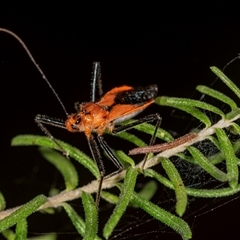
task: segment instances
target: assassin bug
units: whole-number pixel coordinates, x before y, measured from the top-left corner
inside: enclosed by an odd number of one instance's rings
[[[127,125],[122,125],[115,128],[115,124],[132,118],[142,111],[151,104],[153,103],[158,91],[157,85],[152,85],[145,87],[134,88],[129,86],[123,86],[114,88],[102,96],[101,77],[100,63],[94,61],[93,66],[92,93],[91,102],[75,103],[76,113],[70,114],[66,112],[67,119],[65,122],[45,115],[37,115],[35,120],[43,131],[58,144],[59,148],[64,152],[64,151],[44,125],[46,124],[64,128],[71,132],[84,132],[86,136],[91,153],[93,158],[97,164],[101,177],[99,181],[99,186],[96,199],[96,204],[99,205],[101,187],[105,174],[104,166],[99,149],[99,146],[106,152],[118,170],[112,174],[117,173],[122,170],[122,166],[103,137],[104,131],[107,130],[114,134],[131,128],[141,123],[154,121],[156,119],[160,120],[159,114],[149,115]],[[100,100],[96,102],[96,84],[98,87],[98,91],[100,96]]]
[[[105,175],[105,171],[101,156],[99,149],[99,146],[106,152],[118,170],[114,173],[121,171],[122,167],[118,160],[106,142],[103,137],[104,131],[107,130],[115,134],[119,132],[124,131],[144,122],[149,122],[157,120],[156,130],[162,120],[158,114],[152,114],[126,125],[121,125],[115,128],[115,125],[124,121],[132,118],[153,103],[158,91],[157,85],[152,85],[145,87],[134,88],[130,86],[122,86],[114,88],[105,94],[103,95],[101,79],[101,70],[99,62],[93,62],[93,74],[92,81],[91,98],[90,102],[79,103],[75,103],[76,113],[68,114],[64,105],[48,80],[32,56],[30,52],[22,40],[15,34],[9,30],[0,28],[0,30],[8,33],[15,37],[23,46],[30,58],[41,74],[43,78],[47,83],[61,105],[67,117],[66,121],[61,120],[44,115],[37,115],[34,119],[44,133],[54,141],[62,152],[67,155],[65,151],[44,125],[50,125],[66,129],[71,132],[84,132],[86,136],[92,156],[98,167],[100,173],[99,186],[96,198],[96,204],[99,205],[101,187]],[[150,146],[155,142],[155,133],[151,139]],[[98,90],[99,100],[97,100],[96,96],[97,86]],[[143,168],[146,160],[146,156],[142,167]]]

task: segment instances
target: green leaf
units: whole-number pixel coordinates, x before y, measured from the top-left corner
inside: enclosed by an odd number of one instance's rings
[[[41,146],[40,151],[44,158],[54,165],[59,171],[62,175],[64,179],[66,188],[66,190],[72,190],[76,188],[78,184],[78,175],[76,170],[74,166],[70,161],[70,160],[65,157],[57,152],[48,148],[44,148],[42,147]]]
[[[161,163],[166,172],[174,187],[176,196],[176,213],[180,216],[182,216],[186,210],[187,204],[187,196],[185,187],[183,182],[179,173],[172,162],[169,159],[165,158],[161,158]]]
[[[143,198],[138,194],[137,193],[133,193],[132,195],[132,199],[133,203],[137,205],[142,209],[152,216],[168,226],[173,229],[180,234],[183,239],[186,240],[191,239],[192,235],[191,230],[189,226],[185,221],[178,217],[161,208],[158,206]]]
[[[237,186],[238,182],[239,174],[237,160],[233,147],[227,135],[223,129],[215,129],[219,142],[221,150],[221,151],[224,155],[226,159],[226,165],[229,182],[230,187],[234,188]]]
[[[189,106],[184,104],[180,101],[182,99],[178,99],[174,98],[174,101],[171,101],[172,98],[163,96],[155,99],[155,102],[160,105],[164,106],[168,106],[176,108],[186,112],[193,116],[206,125],[206,127],[210,127],[211,126],[211,122],[207,115],[197,108],[193,106]]]
[[[238,124],[234,123],[233,123],[232,122],[231,127],[234,131],[236,133],[239,135],[240,135],[240,126]]]
[[[119,198],[118,196],[106,191],[103,191],[102,189],[101,193],[101,197],[108,202],[112,204],[116,204],[115,205],[119,202]]]
[[[151,199],[154,195],[156,192],[158,187],[156,182],[152,180],[151,180],[145,184],[144,185],[143,187],[138,193],[140,196],[147,200],[151,200]],[[138,206],[136,205],[131,202],[130,202],[129,206],[131,207],[138,208]]]
[[[57,240],[57,234],[55,233],[47,233],[49,234],[45,233],[47,234],[44,233],[44,235],[40,236],[33,237],[29,238],[26,239],[29,240]]]
[[[63,204],[62,205],[72,222],[78,232],[82,237],[84,236],[85,228],[85,223],[84,221],[78,214],[69,204],[65,203]]]
[[[115,152],[117,153],[116,154],[118,158],[125,162],[129,164],[133,167],[135,166],[135,164],[134,160],[123,152],[124,151],[119,150]]]
[[[191,156],[184,154],[186,153],[181,152],[174,155],[177,156],[182,159],[192,164],[196,164],[196,163],[195,159]]]
[[[6,203],[3,195],[0,191],[0,211],[4,210],[6,207]]]
[[[140,124],[133,127],[139,131],[141,131],[148,134],[153,135],[156,127],[154,125],[148,123],[144,123]],[[169,133],[165,130],[161,128],[158,128],[157,132],[156,133],[156,137],[158,138],[166,141],[169,142],[173,140],[174,140],[174,139],[170,133]]]
[[[12,230],[8,229],[5,230],[0,233],[8,240],[15,240],[16,235],[15,234]]]
[[[226,174],[213,165],[197,148],[190,146],[189,145],[188,149],[191,154],[194,158],[197,163],[207,172],[212,176],[219,181],[224,182],[228,181],[228,177],[227,174]]]
[[[214,138],[216,137],[210,136],[206,138],[211,141],[217,148],[219,151],[220,149],[220,147],[218,139]]]
[[[82,193],[82,199],[85,215],[85,227],[84,236],[84,240],[93,240],[97,237],[98,227],[98,210],[94,201],[91,195],[87,193],[83,192]]]
[[[212,163],[213,164],[215,165],[225,160],[225,157],[223,153],[221,152],[219,152],[209,157],[209,159]],[[237,141],[232,144],[235,154],[240,150],[240,142],[239,140]],[[220,150],[220,147],[219,148]]]
[[[237,104],[230,98],[224,94],[220,92],[210,88],[206,86],[200,85],[195,88],[200,92],[204,94],[208,95],[221,101],[227,104],[231,107],[231,108],[233,112],[236,108],[237,110]]]
[[[226,115],[225,119],[228,120],[232,120],[238,118],[239,119],[240,112],[240,108],[239,108],[235,109],[235,110],[228,113]]]
[[[153,135],[153,134],[155,130],[156,126],[153,125],[148,123],[142,123],[140,124],[133,127],[133,128],[139,131],[143,132],[147,134]],[[159,127],[156,133],[156,137],[160,139],[164,140],[168,142],[172,141],[174,139],[171,134],[167,132],[167,131]],[[143,146],[147,145],[145,143],[142,145],[137,144],[138,140],[134,141],[131,140],[131,138],[135,139],[133,138],[140,139],[135,136],[136,135],[130,134],[126,132],[125,131],[121,132],[120,132],[113,136],[120,136],[120,137],[133,143],[138,146]],[[133,120],[129,119],[131,120],[124,121],[123,125],[126,125],[136,121],[137,120]],[[123,133],[127,133],[125,137],[125,134]],[[140,141],[142,141],[141,138]],[[129,136],[127,135],[129,134]]]
[[[212,66],[214,67],[210,67],[210,68],[219,78],[220,79],[239,97],[237,98],[240,98],[240,89],[236,86],[237,85],[233,83],[223,72],[216,67]]]
[[[145,184],[144,185],[143,187],[138,193],[140,196],[147,200],[151,200],[152,198],[155,194],[158,188],[158,187],[155,181],[151,180]]]
[[[142,140],[136,136],[132,134],[125,131],[121,132],[120,132],[115,135],[113,136],[115,136],[128,141],[140,147],[141,146],[146,146],[147,144]],[[112,134],[110,133],[106,132],[109,134]]]
[[[58,195],[60,192],[60,190],[56,188],[52,187],[49,191],[48,196],[51,197]]]
[[[23,219],[17,222],[16,231],[16,236],[15,240],[23,240],[27,239],[27,229],[28,225],[27,224],[27,220],[25,219]]]
[[[214,198],[221,197],[230,196],[239,192],[240,192],[240,185],[238,185],[235,189],[228,187],[230,188],[214,189],[198,189],[190,188],[186,187],[186,189],[187,195],[195,197],[206,198]],[[166,178],[161,175],[155,171],[151,169],[148,169],[144,171],[145,175],[151,177],[155,178],[157,180],[165,186],[171,189],[174,189],[172,182],[171,182]]]
[[[176,107],[176,108],[181,107],[188,107],[199,108],[213,112],[219,115],[224,118],[225,114],[218,108],[210,104],[197,100],[190,99],[184,98],[180,98],[168,97],[162,96],[160,100],[164,105]],[[159,101],[158,99],[157,97],[157,101]]]
[[[86,225],[84,221],[78,214],[69,204],[65,203],[61,206],[63,206],[65,210],[72,222],[79,234],[83,237],[85,232]],[[96,235],[95,240],[99,240],[101,239],[97,236]]]
[[[24,219],[30,215],[34,212],[42,205],[46,202],[47,202],[47,198],[43,195],[39,195],[18,209],[8,216],[1,220],[0,221],[0,232],[14,225],[23,219]]]
[[[138,174],[137,169],[133,168],[130,167],[127,171],[124,181],[119,199],[119,201],[114,210],[112,214],[104,227],[103,232],[103,236],[107,239],[108,239],[110,235],[111,235],[117,224],[121,218],[127,207],[130,201],[132,193],[133,193],[136,182],[137,174]]]
[[[227,187],[229,188],[213,189],[202,189],[186,188],[187,194],[190,196],[198,197],[203,198],[216,198],[230,196],[240,192],[240,185],[236,185],[238,186],[235,188]]]
[[[165,177],[155,171],[151,169],[147,169],[145,170],[144,171],[144,175],[150,177],[154,178],[164,185],[165,186],[171,189],[174,189],[174,187],[171,181],[170,181]]]
[[[71,157],[77,161],[90,171],[96,178],[100,178],[100,174],[97,167],[95,163],[92,159],[82,152],[80,151],[76,148],[66,143],[59,140],[57,140],[59,143],[63,148],[69,155]],[[59,150],[58,146],[48,137],[43,136],[25,135],[20,135],[13,138],[11,144],[13,146],[39,146],[48,147],[57,150]]]

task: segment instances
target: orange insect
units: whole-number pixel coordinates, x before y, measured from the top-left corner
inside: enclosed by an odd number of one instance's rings
[[[35,61],[27,47],[19,37],[9,30],[0,28],[0,30],[8,33],[15,37],[22,45],[28,54],[30,58],[42,75],[43,78],[51,89],[61,105],[67,117],[67,121],[64,121],[44,115],[37,115],[35,120],[44,133],[48,136],[58,145],[60,150],[65,154],[67,154],[51,134],[45,126],[45,124],[54,126],[66,129],[71,132],[84,132],[88,141],[89,147],[100,172],[101,177],[99,181],[99,186],[96,198],[96,204],[99,205],[101,187],[105,175],[105,171],[101,156],[99,149],[99,146],[105,151],[118,169],[117,173],[123,168],[106,142],[103,137],[104,131],[107,130],[115,134],[122,131],[132,128],[132,127],[144,122],[150,122],[156,120],[158,120],[157,126],[160,126],[161,117],[157,114],[153,114],[137,120],[127,125],[123,125],[116,127],[114,125],[132,118],[153,103],[158,91],[157,85],[152,85],[145,87],[140,87],[134,88],[130,86],[123,86],[114,88],[104,95],[102,93],[100,62],[93,62],[93,72],[91,96],[90,102],[79,103],[75,103],[76,113],[68,114],[65,107],[56,92],[40,68]],[[96,88],[98,87],[99,100],[96,102]],[[151,141],[150,146],[155,141],[155,135]]]
[[[76,113],[70,114],[67,113],[64,108],[67,118],[66,122],[43,115],[37,115],[35,120],[42,130],[57,144],[58,144],[50,133],[45,127],[44,124],[46,124],[64,128],[71,132],[84,132],[87,138],[88,142],[93,158],[97,164],[101,175],[98,192],[97,193],[96,202],[98,205],[100,198],[100,193],[103,179],[105,175],[105,171],[99,150],[99,146],[105,151],[118,169],[115,173],[119,172],[122,168],[122,167],[118,160],[106,142],[103,137],[104,131],[107,130],[115,134],[133,127],[134,126],[144,122],[150,122],[160,118],[158,114],[150,115],[129,124],[115,127],[116,124],[132,118],[149,106],[150,104],[154,103],[154,99],[157,95],[158,90],[157,85],[152,85],[145,87],[139,87],[135,88],[128,86],[123,86],[114,88],[101,97],[101,75],[100,64],[94,61],[93,66],[92,93],[92,97],[90,102],[79,103],[75,103]],[[100,96],[100,100],[96,102],[96,85],[98,85]],[[61,150],[65,151],[59,146]]]

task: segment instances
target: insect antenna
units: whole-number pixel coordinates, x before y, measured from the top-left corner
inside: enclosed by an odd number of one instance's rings
[[[0,28],[0,32],[1,31],[5,32],[11,35],[16,39],[17,39],[22,46],[24,48],[30,59],[33,63],[42,76],[43,79],[45,80],[49,87],[52,91],[55,96],[62,107],[67,117],[69,114],[67,112],[65,107],[60,98],[50,83],[40,67],[39,66],[33,57],[31,53],[25,44],[16,34],[9,30],[2,28]]]

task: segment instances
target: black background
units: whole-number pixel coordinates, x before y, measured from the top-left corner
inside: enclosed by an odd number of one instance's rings
[[[6,6],[1,6],[0,26],[11,30],[21,37],[52,84],[69,112],[74,111],[74,102],[89,101],[91,70],[93,61],[100,61],[102,67],[103,89],[107,91],[116,86],[127,85],[139,85],[158,84],[159,90],[159,95],[182,97],[201,97],[194,90],[197,84],[211,85],[215,77],[208,68],[214,65],[221,68],[240,52],[240,22],[237,16],[223,8],[211,10],[207,8],[201,10],[190,6],[181,7],[182,9],[156,6],[136,6],[131,9],[129,5],[103,6],[92,6],[88,8],[79,4],[68,3],[62,4],[58,3],[53,6],[40,3]],[[18,42],[8,34],[0,32],[1,79],[0,83],[1,95],[1,162],[0,173],[1,179],[0,186],[10,208],[22,204],[41,193],[47,194],[50,184],[61,181],[54,168],[47,163],[40,157],[35,148],[25,148],[10,147],[10,142],[13,137],[20,134],[43,134],[34,121],[35,115],[39,113],[61,118],[65,117],[60,105]],[[196,219],[193,228],[193,239],[226,239],[232,234],[231,239],[238,239],[239,200],[237,200]],[[180,136],[188,131],[188,120],[182,121],[171,116],[171,108],[150,107],[147,112],[159,112],[163,118],[162,127],[177,132]],[[52,135],[78,146],[89,154],[84,134],[72,134],[60,129],[51,129]],[[156,230],[156,234],[149,235],[146,233],[143,237],[170,239],[177,236],[166,233],[160,229],[152,229],[147,225],[146,232]],[[238,67],[229,67],[228,73],[237,85],[239,82]],[[58,228],[50,230],[61,232]],[[225,87],[218,83],[220,89]],[[209,204],[210,208],[218,206]],[[193,224],[190,218],[189,225]],[[135,233],[139,232],[136,227]]]

